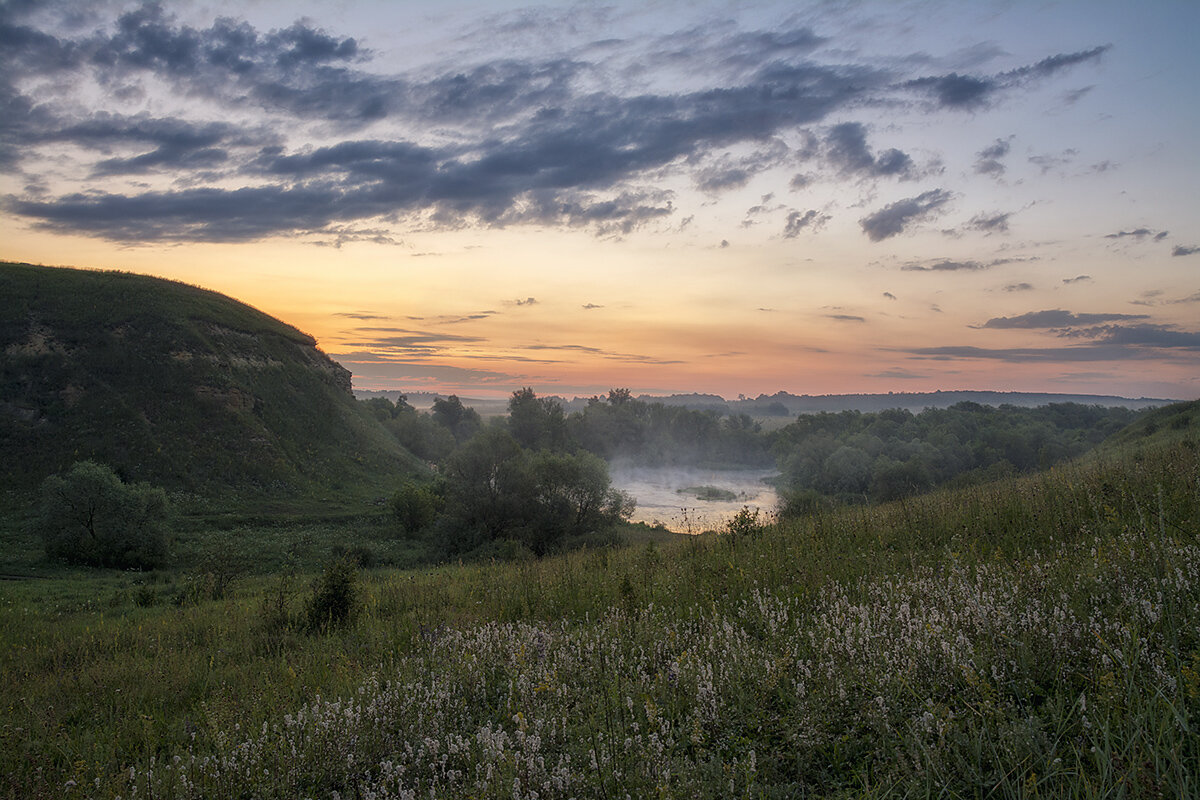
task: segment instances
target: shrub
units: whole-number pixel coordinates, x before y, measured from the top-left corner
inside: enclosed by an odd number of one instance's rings
[[[726,531],[735,542],[744,538],[756,536],[762,533],[766,527],[766,523],[760,520],[760,513],[757,508],[752,511],[744,505],[726,524]]]
[[[309,632],[322,632],[334,627],[345,625],[352,621],[356,615],[358,603],[356,582],[357,576],[357,569],[353,560],[342,558],[328,564],[323,573],[314,583],[306,611],[306,619]]]
[[[109,467],[90,461],[75,464],[65,476],[51,476],[43,482],[35,527],[43,541],[48,557],[70,563],[107,567],[148,569],[162,564],[167,557],[166,526],[168,507],[165,491],[143,483],[125,484]]]

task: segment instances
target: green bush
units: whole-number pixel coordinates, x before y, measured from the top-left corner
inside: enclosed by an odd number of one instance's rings
[[[744,538],[760,536],[766,529],[768,523],[760,518],[760,513],[757,508],[752,511],[744,505],[726,524],[726,531],[735,542]]]
[[[166,524],[168,513],[167,497],[163,490],[143,483],[125,484],[109,467],[90,461],[77,462],[64,476],[51,476],[43,482],[35,525],[49,558],[77,564],[122,568],[148,569],[161,565],[167,558]]]
[[[433,488],[414,481],[406,481],[391,498],[391,508],[404,534],[411,536],[418,533],[433,523],[442,507],[442,498]]]
[[[352,559],[342,558],[328,564],[323,573],[314,583],[306,611],[307,626],[310,632],[321,632],[350,623],[355,618],[358,608],[357,585],[357,567]]]

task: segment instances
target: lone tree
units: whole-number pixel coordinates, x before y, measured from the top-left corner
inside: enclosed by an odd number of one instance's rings
[[[65,476],[50,476],[43,482],[35,528],[42,538],[48,557],[66,562],[95,566],[144,569],[156,567],[164,561],[167,553],[166,540],[167,499],[164,491],[144,483],[126,484],[108,467],[91,461],[75,463]]]

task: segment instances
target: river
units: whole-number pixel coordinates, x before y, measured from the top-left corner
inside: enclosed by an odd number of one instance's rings
[[[773,512],[777,502],[776,491],[764,480],[778,475],[777,470],[715,470],[692,468],[656,468],[614,464],[609,468],[613,486],[632,495],[638,501],[631,521],[660,524],[675,532],[698,533],[712,529],[719,529],[744,506],[769,514]],[[700,487],[710,487],[733,494],[733,499],[702,499],[694,492],[682,491]]]

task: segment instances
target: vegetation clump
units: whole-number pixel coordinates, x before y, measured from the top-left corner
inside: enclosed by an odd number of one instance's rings
[[[305,611],[305,623],[309,632],[322,632],[347,625],[355,619],[359,606],[356,563],[352,558],[342,557],[329,563],[314,583]]]
[[[49,558],[70,563],[103,567],[149,569],[162,565],[167,556],[166,524],[168,515],[167,497],[163,490],[144,483],[125,484],[110,467],[90,461],[77,462],[64,476],[52,475],[43,482],[35,526]]]
[[[750,510],[747,506],[743,506],[726,524],[725,531],[734,542],[748,538],[762,535],[767,528],[767,522],[761,518],[759,509]]]

